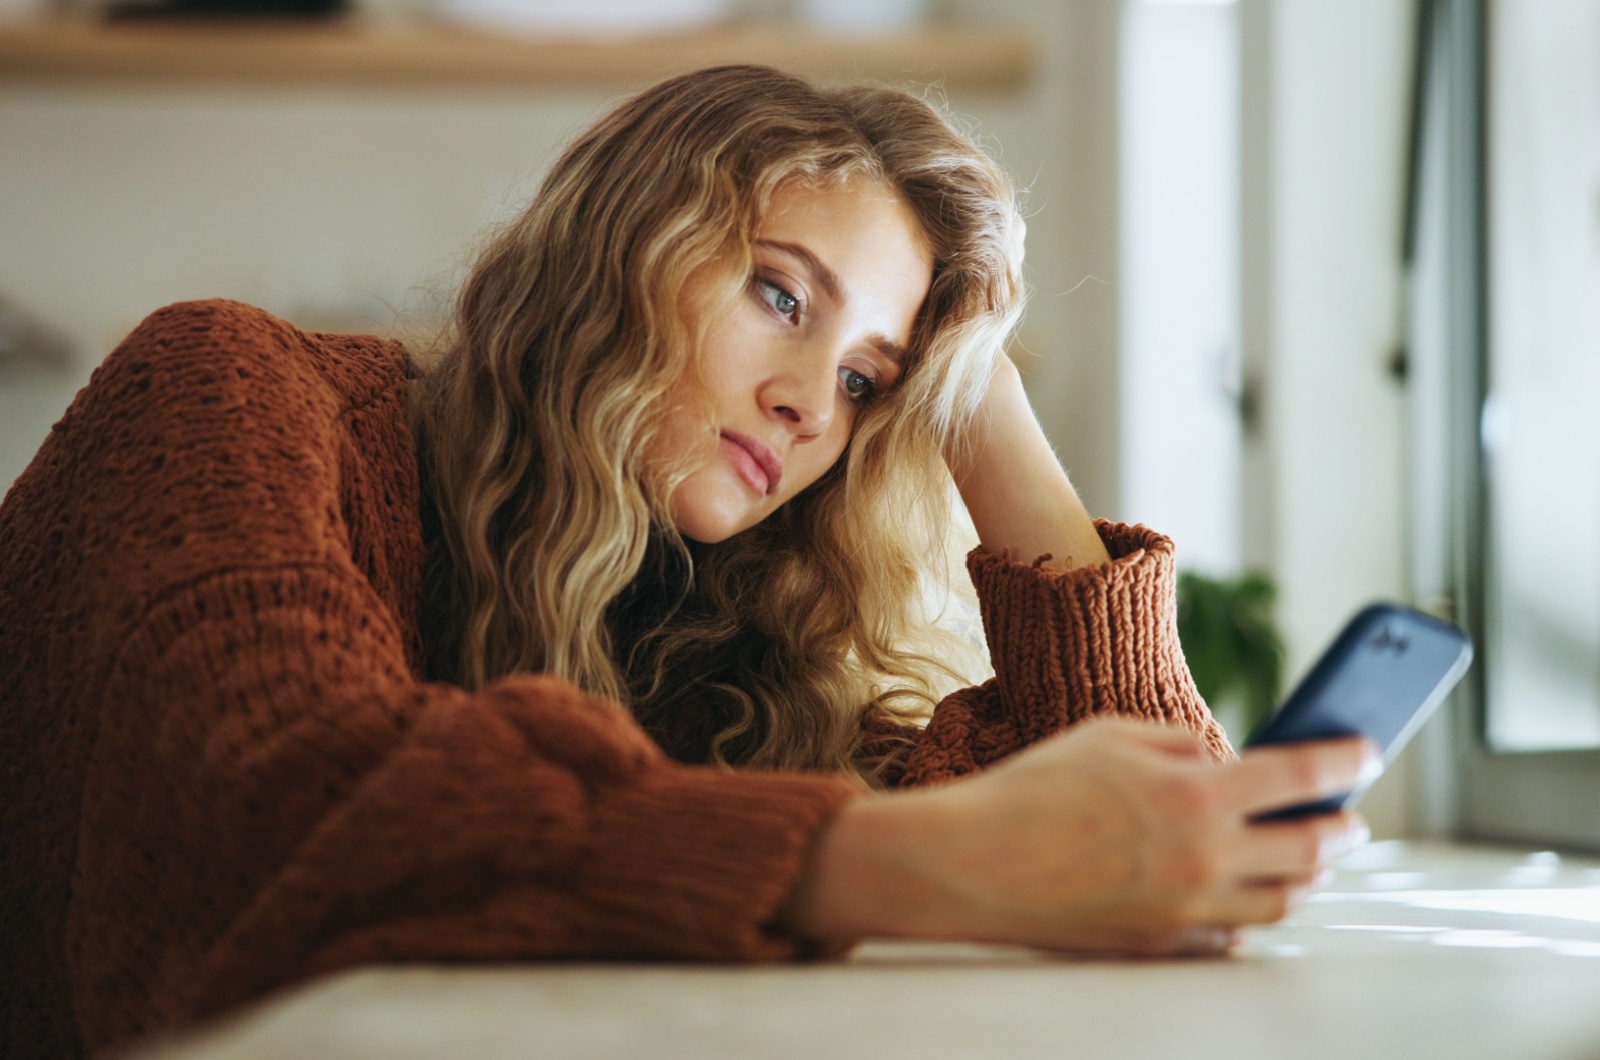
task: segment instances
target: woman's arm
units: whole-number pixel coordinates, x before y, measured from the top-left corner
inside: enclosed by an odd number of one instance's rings
[[[1348,791],[1377,759],[1357,739],[1273,750],[1218,764],[1232,754],[1189,679],[1176,638],[1172,542],[1142,528],[1094,524],[1082,507],[1029,409],[1014,365],[1003,361],[985,401],[969,459],[951,466],[984,546],[971,562],[998,676],[943,702],[897,778],[919,788],[860,798],[844,806],[823,833],[786,910],[790,926],[822,941],[870,935],[962,939],[1084,951],[1148,953],[1203,952],[1226,948],[1240,925],[1278,920],[1310,889],[1334,858],[1364,838],[1365,825],[1352,814],[1258,825],[1250,818],[1318,791]],[[1055,558],[1048,571],[1026,561],[1046,552]]]
[[[802,952],[801,940],[770,931],[821,827],[862,788],[852,777],[685,767],[670,761],[622,708],[548,676],[512,675],[475,692],[419,681],[415,611],[422,542],[411,523],[420,504],[403,408],[404,365],[364,340],[311,337],[248,307],[218,301],[158,312],[103,363],[0,511],[0,819],[1,907],[47,910],[25,933],[0,914],[0,952],[16,952],[44,984],[21,996],[97,1051],[310,975],[366,961],[601,957],[776,958]]]
[[[1251,823],[1252,815],[1317,795],[1349,790],[1378,761],[1370,745],[1350,739],[1251,752],[1237,762],[1215,765],[1195,737],[1178,729],[1112,718],[1075,728],[972,777],[932,788],[862,797],[846,805],[825,830],[788,908],[791,926],[819,940],[873,936],[959,939],[1067,950],[1151,954],[1216,951],[1231,944],[1236,927],[1278,920],[1314,886],[1333,860],[1366,838],[1361,818],[1346,813],[1290,822]]]
[[[914,733],[867,715],[864,746],[875,752],[891,747],[895,765],[882,774],[892,786],[912,786],[945,781],[973,773],[1091,717],[1134,717],[1182,727],[1200,736],[1212,758],[1228,761],[1234,754],[1194,686],[1183,657],[1176,626],[1174,548],[1170,540],[1147,528],[1092,521],[1074,492],[1030,408],[1014,365],[1002,358],[973,428],[973,440],[950,465],[982,539],[967,561],[979,598],[995,679],[945,698],[925,729]],[[1047,553],[1050,563],[1028,562]]]
[[[1091,520],[1056,457],[1031,408],[1017,368],[1008,357],[1001,356],[973,429],[971,450],[950,461],[953,476],[985,550],[998,556],[1009,550],[1012,558],[1025,562],[1047,553],[1052,556],[1047,565],[1061,570],[1104,563],[1110,559]]]

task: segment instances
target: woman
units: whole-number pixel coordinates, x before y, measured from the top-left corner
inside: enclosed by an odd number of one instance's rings
[[[841,950],[864,935],[970,939],[1140,954],[1218,951],[1240,925],[1279,918],[1362,828],[1349,816],[1260,825],[1252,814],[1352,787],[1368,753],[1354,741],[1260,752],[1236,761],[1189,681],[1174,634],[1171,543],[1146,529],[1091,522],[1041,435],[1002,345],[1020,309],[1021,224],[1000,171],[921,100],[879,88],[824,91],[773,70],[733,66],[672,79],[621,105],[570,146],[527,211],[493,240],[465,287],[445,354],[425,370],[392,342],[304,333],[236,302],[176,305],[151,316],[99,369],[0,508],[0,730],[7,761],[0,801],[4,886],[4,1056],[80,1054],[184,1023],[287,982],[365,961],[542,958],[772,958]],[[939,699],[938,635],[922,617],[953,476],[981,541],[970,558],[996,677]]]

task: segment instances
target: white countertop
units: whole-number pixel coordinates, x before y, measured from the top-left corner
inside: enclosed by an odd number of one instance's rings
[[[1343,863],[1332,884],[1283,924],[1253,931],[1228,958],[1172,961],[1065,960],[1007,948],[871,942],[847,962],[795,966],[719,966],[596,964],[373,968],[351,972],[287,992],[175,1047],[140,1057],[167,1060],[506,1058],[888,1058],[1096,1057],[1254,1060],[1281,1057],[1560,1060],[1600,1059],[1600,860],[1492,848],[1391,842],[1371,844]]]

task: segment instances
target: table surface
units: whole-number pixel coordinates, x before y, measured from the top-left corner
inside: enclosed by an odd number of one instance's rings
[[[1256,930],[1226,959],[1150,961],[1061,959],[1008,948],[914,943],[868,943],[846,962],[795,966],[720,966],[592,964],[369,968],[343,974],[284,993],[177,1044],[139,1054],[140,1060],[209,1060],[504,1057],[683,1058],[1016,1057],[1215,1058],[1483,1058],[1528,1060],[1600,1058],[1600,861],[1524,850],[1387,842],[1371,844],[1342,863],[1331,885],[1280,925]]]

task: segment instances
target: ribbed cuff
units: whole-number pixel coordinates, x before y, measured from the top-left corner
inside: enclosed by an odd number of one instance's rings
[[[1029,565],[974,549],[967,566],[978,592],[987,639],[1006,708],[1029,743],[1089,717],[1114,714],[1182,724],[1205,736],[1208,746],[1220,737],[1186,667],[1177,633],[1174,549],[1170,539],[1147,528],[1096,521],[1096,526],[1113,562],[1060,572],[1043,566],[1043,556]]]
[[[770,960],[844,952],[851,944],[822,945],[784,932],[774,923],[805,867],[820,831],[847,800],[863,793],[859,783],[843,776],[718,769],[664,764],[597,798],[590,842],[571,883],[596,907],[596,922],[584,927],[599,951],[621,955],[720,960]]]

